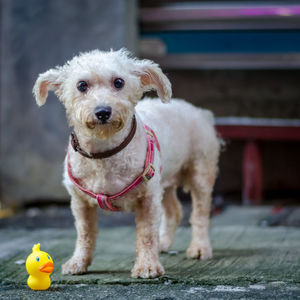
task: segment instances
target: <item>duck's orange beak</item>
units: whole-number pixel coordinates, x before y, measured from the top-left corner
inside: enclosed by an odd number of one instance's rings
[[[47,262],[47,263],[40,267],[40,271],[46,273],[52,273],[52,272],[54,268],[54,266],[52,262]]]

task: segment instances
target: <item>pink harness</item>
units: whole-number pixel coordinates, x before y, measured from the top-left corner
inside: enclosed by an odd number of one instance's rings
[[[145,130],[147,139],[147,151],[145,161],[144,169],[143,173],[139,176],[128,186],[120,192],[113,195],[97,194],[84,188],[80,185],[79,180],[72,175],[71,167],[69,157],[69,149],[67,155],[67,163],[68,173],[71,180],[81,191],[94,198],[97,200],[99,207],[105,210],[118,211],[119,209],[115,207],[111,203],[112,201],[123,196],[132,190],[136,187],[143,182],[147,182],[153,177],[155,173],[155,169],[153,165],[154,157],[154,143],[160,152],[160,146],[158,142],[157,138],[154,132],[151,128],[146,125],[143,126]]]

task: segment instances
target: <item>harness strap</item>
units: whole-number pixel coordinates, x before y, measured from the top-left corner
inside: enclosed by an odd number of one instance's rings
[[[145,161],[144,169],[143,173],[139,176],[128,186],[118,193],[113,195],[97,194],[90,191],[81,186],[79,180],[73,176],[70,163],[69,154],[69,148],[67,155],[67,164],[68,174],[71,180],[75,185],[79,189],[83,192],[92,197],[96,199],[100,208],[106,210],[114,211],[118,211],[119,209],[112,205],[111,201],[115,200],[123,196],[129,192],[143,182],[148,182],[155,174],[155,169],[153,164],[154,158],[154,144],[160,152],[160,146],[156,136],[154,132],[151,128],[146,125],[143,126],[145,130],[147,139],[147,151]]]

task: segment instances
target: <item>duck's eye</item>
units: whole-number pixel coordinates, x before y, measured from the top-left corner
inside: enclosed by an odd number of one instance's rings
[[[40,258],[38,257],[36,257],[36,261],[39,262],[40,260]]]
[[[48,260],[50,260],[50,257],[47,255]]]
[[[114,87],[117,89],[119,89],[123,88],[125,82],[124,81],[122,78],[116,78],[113,83],[114,83]]]
[[[84,92],[88,89],[88,85],[86,81],[79,81],[77,84],[77,88],[80,92]]]

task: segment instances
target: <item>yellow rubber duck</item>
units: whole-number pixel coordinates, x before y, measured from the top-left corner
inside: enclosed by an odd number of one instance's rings
[[[26,261],[26,270],[30,275],[27,281],[29,287],[34,290],[45,290],[49,288],[51,283],[50,276],[54,268],[53,261],[49,254],[40,250],[40,244],[35,244],[32,249],[32,253],[28,257]]]

